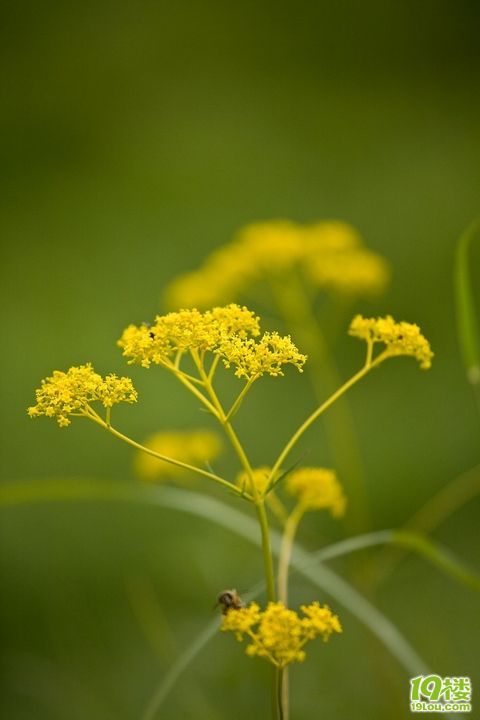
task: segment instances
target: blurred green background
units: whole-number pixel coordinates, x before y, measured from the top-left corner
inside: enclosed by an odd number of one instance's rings
[[[251,220],[286,217],[302,222],[335,216],[358,226],[368,245],[388,258],[395,274],[388,295],[355,308],[365,313],[387,313],[419,323],[437,353],[432,370],[423,374],[407,359],[389,363],[350,393],[367,473],[374,529],[398,526],[441,487],[479,462],[478,419],[457,348],[451,280],[456,237],[479,212],[480,6],[476,0],[294,2],[133,2],[30,2],[3,3],[0,42],[3,73],[3,111],[0,117],[1,174],[3,378],[2,475],[3,480],[82,477],[134,482],[131,450],[96,428],[76,421],[65,431],[46,421],[31,422],[24,413],[42,376],[91,360],[99,372],[126,372],[115,342],[125,325],[150,319],[159,308],[162,289],[175,274],[195,268],[209,251],[229,240],[238,228]],[[262,575],[258,551],[224,530],[176,513],[136,507],[81,503],[2,509],[2,716],[14,720],[137,719],[175,656],[211,620],[213,599],[224,586],[247,590]],[[344,636],[312,650],[309,662],[292,672],[294,718],[404,718],[408,711],[408,676],[356,620],[327,598],[342,617]],[[480,704],[478,596],[411,556],[382,584],[375,602],[412,641],[422,657],[440,674],[471,675]],[[183,676],[159,714],[164,719],[266,717],[265,665],[246,660],[232,638],[219,635]],[[314,402],[306,378],[290,372],[286,378],[259,382],[238,419],[238,430],[256,463],[268,463]],[[138,440],[157,429],[195,427],[210,422],[180,386],[160,370],[130,370],[141,396],[137,406],[118,409],[115,424]],[[434,536],[478,570],[478,498],[443,523]],[[302,538],[310,549],[343,536],[334,522],[310,517]],[[337,365],[345,378],[360,365],[363,348],[347,336],[337,345]],[[310,436],[312,460],[328,463],[320,428]],[[316,599],[318,591],[298,580],[291,595],[294,603]],[[230,475],[237,466],[226,454],[217,467]]]

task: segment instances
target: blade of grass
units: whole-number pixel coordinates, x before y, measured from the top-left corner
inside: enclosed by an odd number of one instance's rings
[[[472,223],[460,237],[457,246],[454,271],[454,285],[456,308],[456,316],[458,336],[468,380],[475,387],[477,394],[477,398],[480,402],[480,331],[473,293],[469,257],[471,246],[476,235],[480,233],[480,218]]]
[[[449,550],[435,543],[420,535],[403,531],[395,531],[393,534],[392,542],[417,553],[423,556],[440,569],[462,584],[474,590],[480,592],[480,577],[470,570]]]
[[[187,668],[207,645],[219,632],[219,620],[216,616],[212,621],[210,621],[177,658],[172,664],[169,670],[161,680],[147,705],[146,709],[142,716],[142,720],[154,720],[155,717],[180,677]],[[246,602],[253,600],[265,590],[265,582],[261,581],[247,593],[242,595],[243,600]]]
[[[462,561],[458,558],[448,549],[428,539],[422,535],[404,530],[384,530],[348,538],[328,546],[310,555],[310,563],[317,561],[325,561],[370,547],[388,544],[396,545],[416,553],[431,563],[453,579],[469,588],[480,592],[480,576],[465,566]]]
[[[42,502],[74,500],[99,500],[137,502],[172,509],[206,519],[234,533],[255,544],[261,545],[257,525],[254,519],[216,499],[193,492],[172,488],[152,488],[108,481],[51,480],[47,481],[32,481],[24,483],[7,483],[0,486],[0,506],[4,507]],[[330,595],[359,620],[377,637],[411,676],[429,672],[425,663],[393,623],[344,580],[316,559],[317,566],[311,567],[311,554],[296,544],[292,554],[292,566],[302,575],[323,591]],[[272,546],[274,553],[278,556],[281,540],[280,533],[272,530]],[[202,638],[202,643],[212,630],[209,626]],[[173,674],[169,681],[169,688],[175,682],[176,678]],[[185,659],[180,672],[190,660]],[[196,644],[194,655],[198,652]],[[203,647],[200,641],[198,647]]]
[[[254,519],[216,499],[195,492],[165,487],[159,488],[107,481],[52,480],[48,481],[31,481],[27,483],[10,483],[0,486],[0,504],[5,506],[35,502],[75,500],[100,500],[138,502],[172,509],[208,520],[259,546],[260,540],[257,523]],[[320,564],[309,568],[309,554],[297,544],[292,552],[292,565],[301,574],[334,598],[371,630],[408,672],[419,674],[425,669],[425,664],[396,627],[348,583],[328,568]],[[281,534],[272,530],[272,550],[278,555],[281,542]]]
[[[409,547],[413,552],[417,552],[430,561],[435,553],[435,547],[433,543],[428,542],[424,544],[415,540],[425,540],[411,533],[399,532],[392,530],[385,530],[357,536],[332,544],[310,555],[308,561],[309,565],[343,556],[370,547],[391,543]],[[218,619],[210,623],[185,649],[173,664],[169,671],[160,682],[141,720],[154,720],[157,714],[174,685],[186,669],[214,637],[218,631]],[[248,593],[243,596],[247,602],[256,598],[265,589],[265,582],[260,582]],[[469,573],[469,581],[465,584],[474,586],[476,590],[480,590],[480,578]],[[456,568],[452,574],[458,579],[458,573]],[[442,562],[442,569],[449,571],[446,566]]]
[[[451,480],[426,502],[409,520],[401,530],[423,537],[433,532],[437,527],[480,493],[480,465],[477,465]],[[386,548],[381,559],[377,564],[375,579],[377,583],[383,582],[408,553],[410,549],[406,545],[400,546],[397,542],[397,547],[393,552],[391,548]]]

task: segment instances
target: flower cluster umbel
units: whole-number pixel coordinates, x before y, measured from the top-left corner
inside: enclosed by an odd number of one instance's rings
[[[135,363],[148,368],[152,363],[163,366],[181,377],[187,377],[180,369],[181,357],[187,352],[200,358],[201,365],[207,351],[217,360],[221,359],[226,368],[234,367],[236,376],[250,383],[265,374],[276,376],[283,375],[284,365],[291,364],[301,372],[307,358],[297,348],[289,336],[281,336],[275,332],[260,333],[259,318],[246,307],[231,304],[204,312],[195,309],[173,312],[156,318],[154,324],[127,327],[118,343],[130,365]],[[30,417],[45,416],[55,418],[61,427],[69,426],[71,416],[95,416],[91,403],[99,402],[109,411],[113,405],[121,402],[134,403],[138,397],[130,378],[110,374],[104,377],[95,372],[91,364],[71,367],[67,372],[57,370],[43,381],[36,391],[37,404],[27,409]],[[372,364],[372,352],[375,345],[384,344],[384,349],[374,360],[376,364],[389,357],[403,355],[416,357],[422,369],[430,368],[433,355],[430,345],[416,324],[397,322],[390,316],[374,319],[357,315],[351,322],[349,333],[368,342],[367,363]]]
[[[250,380],[265,374],[273,376],[283,375],[283,365],[291,364],[301,371],[307,357],[301,354],[289,336],[281,336],[275,332],[266,332],[258,339],[260,332],[259,318],[250,310],[235,304],[231,304],[224,307],[216,307],[203,313],[195,309],[173,312],[157,317],[152,325],[128,326],[118,343],[129,364],[137,363],[147,368],[152,364],[163,365],[171,369],[173,363],[187,351],[201,353],[209,352],[221,359],[227,368],[234,367],[236,376]]]
[[[319,510],[328,509],[333,518],[338,518],[344,515],[346,503],[346,497],[334,471],[330,469],[315,467],[304,467],[293,471],[286,478],[285,485],[287,492],[295,497],[303,510]]]
[[[429,342],[422,334],[419,327],[415,324],[404,322],[397,322],[390,316],[376,318],[365,318],[361,315],[357,315],[350,323],[349,334],[364,340],[372,347],[377,344],[382,344],[386,347],[380,356],[385,357],[403,355],[415,357],[423,370],[430,368],[433,355]]]
[[[176,280],[167,292],[169,306],[186,308],[156,316],[154,322],[127,326],[118,342],[128,363],[148,368],[155,364],[169,371],[202,405],[219,424],[236,455],[241,469],[235,482],[216,473],[210,463],[222,449],[217,436],[209,430],[155,433],[142,445],[115,428],[111,422],[111,407],[119,402],[134,403],[138,396],[130,379],[112,374],[102,377],[88,364],[70,368],[67,372],[55,371],[36,391],[36,405],[27,409],[31,417],[45,416],[55,418],[61,428],[70,425],[72,416],[85,417],[137,450],[136,474],[147,480],[176,479],[199,475],[254,505],[259,525],[268,605],[262,610],[258,604],[225,606],[221,630],[234,633],[238,641],[247,640],[246,655],[265,659],[275,667],[273,701],[274,718],[288,716],[288,686],[285,682],[287,665],[305,660],[305,644],[318,637],[326,641],[334,634],[343,632],[338,617],[317,602],[301,606],[299,612],[288,607],[288,576],[296,532],[306,511],[328,511],[336,519],[345,513],[346,497],[333,469],[297,466],[283,471],[294,447],[314,422],[358,381],[387,358],[400,355],[413,356],[423,369],[430,368],[433,352],[417,325],[394,321],[392,317],[374,318],[354,317],[348,333],[367,342],[364,366],[311,412],[286,443],[271,467],[253,467],[232,422],[254,382],[263,375],[282,376],[286,365],[292,365],[301,373],[306,360],[289,335],[281,336],[277,331],[261,333],[259,317],[246,307],[234,303],[216,306],[242,297],[258,280],[267,280],[273,298],[288,327],[303,330],[304,343],[315,337],[316,327],[312,303],[316,291],[323,290],[350,297],[382,291],[390,276],[385,260],[366,248],[355,229],[341,222],[325,222],[302,226],[285,220],[246,226],[230,245],[212,254],[200,269]],[[217,391],[215,373],[222,365],[244,381],[237,397],[226,406]],[[267,505],[282,525],[277,579],[273,567]],[[318,360],[318,373],[322,372],[321,354],[312,339],[311,355]],[[282,486],[294,501],[285,505],[277,492]],[[98,404],[106,410],[103,418],[98,412]]]
[[[204,429],[176,431],[154,433],[145,439],[144,446],[163,456],[172,457],[185,463],[201,467],[212,462],[221,453],[222,443],[218,434],[210,430]],[[153,482],[169,479],[179,480],[190,475],[186,468],[159,461],[156,457],[139,450],[136,454],[134,468],[137,476],[143,480]]]
[[[288,273],[298,271],[311,289],[322,289],[344,295],[352,296],[381,293],[387,283],[390,274],[387,262],[380,256],[365,247],[358,232],[351,225],[338,221],[326,221],[303,225],[286,220],[273,220],[250,224],[241,230],[231,243],[213,252],[198,270],[180,276],[167,288],[167,304],[173,308],[182,305],[206,308],[217,302],[221,303],[242,296],[251,284],[263,279],[280,279]]]
[[[266,659],[278,668],[283,668],[292,662],[303,662],[306,655],[304,648],[307,642],[320,636],[326,642],[333,633],[341,633],[342,629],[339,619],[328,607],[315,602],[307,606],[303,605],[300,608],[302,615],[287,607],[281,602],[270,602],[263,612],[255,602],[246,607],[237,609],[232,608],[222,617],[221,631],[232,631],[240,643],[246,637],[250,643],[246,646],[246,653],[251,657],[256,656]]]
[[[286,492],[296,499],[303,512],[310,510],[328,510],[334,519],[344,515],[346,504],[346,496],[334,470],[318,467],[301,467],[286,473],[284,484]],[[272,469],[266,465],[252,469],[251,473],[241,472],[237,477],[237,485],[253,494],[252,482],[254,484],[260,498],[268,493],[270,484],[274,486],[281,481],[284,474],[281,470],[272,478]]]
[[[137,393],[129,377],[119,377],[115,374],[111,374],[104,377],[95,372],[91,363],[71,368],[66,372],[55,370],[53,375],[42,380],[41,387],[36,390],[36,405],[28,408],[29,417],[45,416],[55,418],[61,428],[71,424],[70,416],[85,416],[91,412],[91,403],[100,402],[105,408],[109,409],[115,404],[123,402],[132,403],[137,400]]]

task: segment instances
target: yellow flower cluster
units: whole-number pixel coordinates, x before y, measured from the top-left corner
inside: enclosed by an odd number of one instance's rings
[[[144,445],[150,449],[162,455],[193,465],[202,467],[205,463],[213,461],[221,452],[222,444],[218,434],[208,430],[161,432],[153,434],[145,440]],[[181,467],[162,461],[140,450],[135,457],[135,472],[142,479],[148,481],[155,481],[165,479],[178,479],[186,475],[187,471]]]
[[[36,390],[36,405],[28,408],[29,417],[36,417],[40,416],[55,417],[60,427],[67,427],[71,422],[69,416],[84,415],[90,403],[98,401],[106,408],[110,408],[115,404],[122,402],[132,403],[137,400],[137,393],[134,388],[131,380],[127,377],[119,377],[114,374],[110,374],[104,378],[93,370],[93,366],[89,363],[85,365],[70,368],[66,373],[61,371],[54,371],[52,376],[42,380],[41,387]]]
[[[127,327],[118,343],[130,364],[136,363],[148,368],[152,363],[161,364],[170,360],[178,351],[193,350],[204,351],[216,349],[221,342],[231,336],[242,339],[259,335],[259,319],[249,309],[233,304],[223,307],[218,307],[203,313],[195,309],[172,312],[162,316],[157,316],[153,325],[143,324],[139,326],[131,325]]]
[[[257,342],[253,338],[245,339],[238,336],[226,337],[219,345],[217,352],[223,360],[224,364],[228,369],[232,364],[235,368],[235,375],[240,378],[251,379],[266,374],[276,377],[284,374],[282,369],[285,364],[292,364],[301,372],[306,359],[305,355],[301,354],[289,336],[281,336],[276,332],[265,332]]]
[[[415,324],[404,322],[397,322],[390,316],[375,318],[365,318],[358,314],[352,321],[349,330],[349,334],[373,344],[382,343],[385,347],[385,354],[389,356],[407,355],[415,357],[423,370],[431,367],[431,361],[434,356],[428,341],[422,334],[419,327]]]
[[[282,337],[276,333],[266,333],[258,340],[254,339],[260,334],[259,319],[252,311],[234,304],[223,307],[217,307],[202,313],[195,309],[173,312],[157,317],[153,325],[129,326],[124,332],[118,343],[129,363],[136,363],[148,368],[152,364],[163,364],[171,367],[172,359],[178,352],[191,351],[209,351],[221,358],[227,368],[233,365],[237,376],[250,379],[266,373],[275,376],[282,374],[282,366],[288,363],[295,365],[300,371],[307,357],[301,354],[288,336]]]
[[[282,219],[251,224],[242,229],[231,243],[211,254],[199,270],[180,276],[167,289],[166,299],[169,306],[205,307],[237,298],[254,282],[266,276],[281,277],[294,268],[298,269],[312,286],[347,294],[377,293],[383,290],[389,279],[389,267],[383,258],[365,248],[359,235],[350,225],[336,220],[303,225]]]
[[[302,662],[305,658],[304,646],[309,641],[319,637],[327,641],[333,632],[342,633],[342,628],[338,618],[327,606],[320,606],[318,602],[300,608],[302,616],[293,610],[286,608],[282,602],[270,602],[263,612],[255,602],[246,607],[237,609],[232,608],[222,617],[221,631],[233,631],[240,642],[247,636],[249,643],[246,648],[247,655],[265,658],[277,667],[282,668],[293,662]]]
[[[304,510],[317,510],[328,509],[332,517],[338,518],[344,515],[346,503],[346,497],[334,471],[329,469],[314,467],[305,467],[293,471],[286,479],[286,488],[287,492],[297,498]]]
[[[384,259],[377,254],[365,248],[359,246],[315,254],[306,268],[313,284],[326,289],[339,292],[348,295],[363,295],[381,293],[388,283],[389,275],[388,267]]]
[[[267,488],[269,476],[270,476],[271,468],[266,466],[265,465],[252,469],[251,479],[249,474],[245,471],[239,473],[236,480],[238,486],[242,488],[251,494],[253,493],[252,480],[258,494],[262,496]]]

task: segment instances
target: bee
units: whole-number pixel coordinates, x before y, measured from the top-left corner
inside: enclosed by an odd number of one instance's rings
[[[239,609],[244,607],[244,603],[239,595],[235,589],[230,589],[228,590],[224,590],[218,595],[217,600],[215,607],[221,604],[222,608],[222,614],[226,615],[231,609]]]

